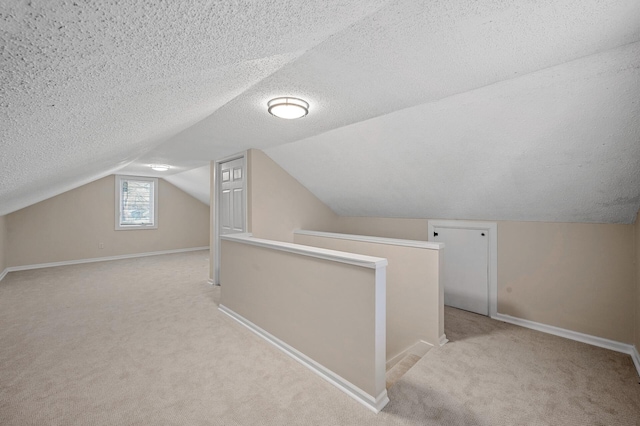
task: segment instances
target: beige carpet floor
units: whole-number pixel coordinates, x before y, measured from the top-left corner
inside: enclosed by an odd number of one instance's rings
[[[208,252],[188,253],[10,273],[0,284],[0,425],[565,425],[640,425],[640,386],[630,358],[624,355],[505,324],[457,310],[446,309],[446,331],[451,343],[430,351],[389,388],[390,404],[377,416],[217,310],[218,288],[207,285]]]
[[[394,366],[386,372],[386,388],[389,389],[417,363],[421,358],[420,356],[413,354],[407,354]]]

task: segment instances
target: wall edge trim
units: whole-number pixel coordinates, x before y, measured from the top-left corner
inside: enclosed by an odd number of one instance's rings
[[[632,346],[632,351],[631,355],[632,359],[637,371],[637,372],[640,377],[640,354],[636,346]]]
[[[5,268],[0,274],[0,281],[2,281],[6,275],[10,272],[9,268]]]
[[[496,313],[496,315],[492,315],[491,318],[497,320],[531,329],[565,338],[622,353],[630,355],[638,373],[640,376],[640,356],[635,346],[612,340],[557,327],[520,318],[515,317],[505,314]]]
[[[427,351],[434,347],[434,345],[430,343],[423,340],[420,340],[415,343],[402,351],[386,362],[386,370],[388,371],[402,360],[407,355],[412,352],[421,352],[425,350]]]
[[[330,238],[367,242],[392,245],[435,250],[439,250],[445,247],[444,243],[425,241],[379,237],[364,235],[337,233],[298,229],[294,230],[294,234]]]
[[[12,272],[44,268],[62,266],[90,263],[108,261],[127,259],[132,258],[145,257],[159,255],[187,252],[203,250],[209,250],[208,245],[203,247],[194,247],[190,248],[174,249],[151,252],[136,253],[123,255],[119,255],[95,258],[91,258],[74,260],[35,264],[11,267],[6,268],[4,272]]]
[[[219,236],[221,240],[236,242],[276,250],[287,252],[299,255],[311,257],[363,267],[377,270],[382,268],[386,268],[388,264],[388,260],[384,258],[326,249],[298,244],[262,239],[253,237],[251,233],[237,233]]]
[[[442,334],[439,339],[439,346],[444,346],[448,341],[449,343],[448,337],[447,339],[446,334]]]
[[[375,413],[379,413],[389,401],[386,389],[375,397],[367,393],[340,376],[315,361],[306,355],[300,352],[232,310],[223,305],[219,305],[218,309],[268,342],[328,382],[335,386],[348,395]]]

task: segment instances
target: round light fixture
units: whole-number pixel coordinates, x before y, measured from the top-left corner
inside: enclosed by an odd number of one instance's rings
[[[165,164],[151,164],[150,167],[155,171],[166,171],[170,169],[170,166]]]
[[[281,97],[272,99],[268,103],[268,112],[277,117],[285,119],[295,119],[304,117],[308,114],[309,104],[305,101],[301,99],[292,97]]]

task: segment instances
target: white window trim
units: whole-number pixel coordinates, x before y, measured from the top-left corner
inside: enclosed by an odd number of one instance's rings
[[[125,175],[115,175],[115,230],[139,230],[158,229],[158,192],[159,187],[158,182],[158,178],[144,177]],[[121,184],[122,180],[128,180],[126,179],[153,182],[153,225],[140,224],[136,225],[120,225],[121,191],[122,186]]]

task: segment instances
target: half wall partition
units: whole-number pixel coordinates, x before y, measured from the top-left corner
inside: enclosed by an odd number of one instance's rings
[[[221,236],[221,261],[220,265],[221,299],[219,309],[267,340],[301,363],[375,412],[379,412],[388,402],[385,379],[386,345],[386,259],[289,243],[253,238],[250,233]]]

